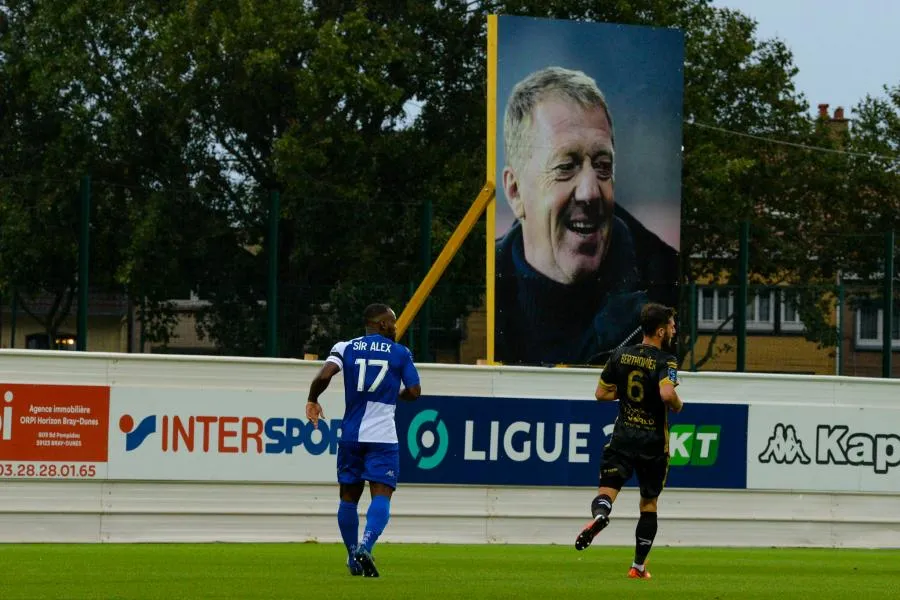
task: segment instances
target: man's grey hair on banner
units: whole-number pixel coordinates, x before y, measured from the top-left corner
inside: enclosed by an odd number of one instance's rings
[[[570,101],[585,109],[602,108],[605,112],[609,121],[613,146],[615,142],[612,117],[606,99],[594,79],[581,71],[555,66],[550,66],[532,73],[515,85],[509,97],[504,115],[504,143],[506,164],[514,169],[519,169],[530,154],[532,145],[531,130],[534,109],[540,102],[550,98]]]

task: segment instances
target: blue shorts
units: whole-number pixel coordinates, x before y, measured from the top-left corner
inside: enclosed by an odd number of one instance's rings
[[[339,442],[337,456],[337,476],[339,484],[356,484],[366,481],[380,483],[396,489],[399,472],[399,443]]]

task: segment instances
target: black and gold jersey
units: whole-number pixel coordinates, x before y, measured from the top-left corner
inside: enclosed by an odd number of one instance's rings
[[[641,344],[623,348],[615,352],[602,371],[599,386],[607,388],[616,387],[619,406],[619,411],[611,443],[615,447],[640,454],[653,455],[668,451],[667,407],[661,398],[660,389],[663,385],[678,385],[677,364],[674,356],[654,346]]]

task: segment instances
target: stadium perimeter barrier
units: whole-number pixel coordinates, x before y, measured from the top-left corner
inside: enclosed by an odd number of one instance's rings
[[[307,388],[322,362],[300,360],[53,352],[8,350],[0,355],[0,542],[337,541],[335,460],[342,408],[342,380],[338,377],[321,399],[326,418],[315,431],[303,416]],[[900,380],[726,373],[683,373],[680,392],[688,405],[668,422],[671,465],[662,500],[659,543],[669,545],[752,546],[900,547]],[[598,370],[422,364],[423,396],[418,402],[398,405],[397,418],[401,455],[400,486],[385,541],[456,543],[570,543],[586,516],[597,481],[598,461],[616,418],[616,404],[593,402]],[[605,543],[632,544],[638,496],[632,482],[617,503]]]

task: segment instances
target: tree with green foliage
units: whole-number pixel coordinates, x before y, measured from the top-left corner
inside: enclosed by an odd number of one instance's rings
[[[378,299],[401,309],[422,277],[421,223],[426,201],[432,206],[431,256],[437,255],[484,182],[486,14],[499,13],[682,28],[686,39],[682,265],[684,283],[713,277],[734,264],[738,222],[749,219],[755,238],[750,270],[766,281],[828,282],[834,268],[865,270],[865,257],[851,258],[860,245],[824,243],[836,222],[862,228],[897,217],[876,200],[896,188],[896,171],[838,153],[813,153],[727,132],[738,132],[800,144],[891,154],[890,117],[897,103],[866,103],[850,137],[808,120],[806,100],[793,88],[793,58],[782,40],[759,40],[751,17],[712,6],[707,0],[541,1],[354,2],[287,0],[173,2],[7,2],[0,44],[0,293],[59,297],[58,321],[76,287],[77,183],[84,173],[94,178],[91,284],[123,291],[134,299],[149,339],[165,344],[175,325],[172,300],[192,290],[207,302],[197,326],[223,353],[257,355],[264,352],[268,199],[279,191],[279,317],[282,355],[324,354],[334,339],[358,334],[360,306]],[[482,226],[466,241],[432,297],[433,324],[447,331],[483,300],[485,238]],[[810,339],[828,340],[827,314],[812,302],[804,316]],[[834,200],[834,189],[843,189],[879,216],[873,222]],[[811,263],[811,247],[823,258]]]

